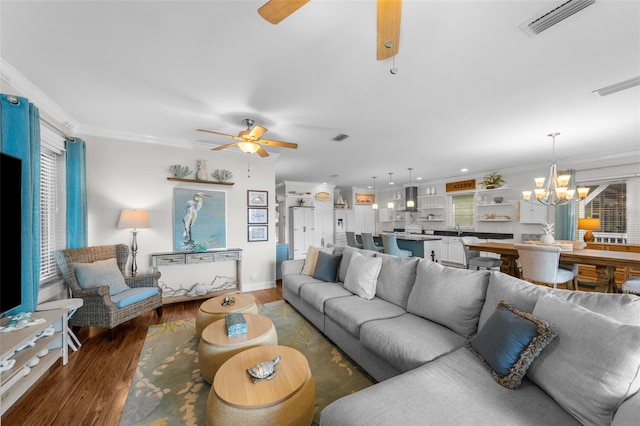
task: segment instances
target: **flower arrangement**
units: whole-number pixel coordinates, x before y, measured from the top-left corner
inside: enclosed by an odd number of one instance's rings
[[[494,171],[483,177],[483,181],[481,182],[481,186],[486,189],[492,189],[497,188],[501,186],[506,183],[506,182],[498,172]]]

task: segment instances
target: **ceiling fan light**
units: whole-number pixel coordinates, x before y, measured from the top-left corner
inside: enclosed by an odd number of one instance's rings
[[[258,151],[259,147],[256,143],[250,142],[238,142],[238,147],[244,152],[249,154],[254,153]]]

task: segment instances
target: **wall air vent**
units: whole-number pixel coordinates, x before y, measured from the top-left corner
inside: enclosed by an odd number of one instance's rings
[[[599,89],[592,92],[595,96],[601,97],[605,96],[640,85],[640,75],[639,77],[635,77],[612,85]]]
[[[595,0],[569,0],[558,7],[538,18],[532,21],[528,21],[519,26],[520,28],[532,37],[538,34],[565,19],[587,7],[595,3]]]
[[[343,141],[349,137],[348,135],[344,134],[339,134],[333,138],[332,139],[333,141],[337,141],[339,142]]]

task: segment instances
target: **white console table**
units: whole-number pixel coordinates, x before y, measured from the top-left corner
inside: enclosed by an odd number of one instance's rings
[[[39,324],[8,332],[0,333],[0,360],[15,360],[15,364],[8,370],[0,373],[0,393],[1,397],[0,410],[2,415],[61,357],[63,361],[63,366],[67,364],[68,359],[67,344],[68,346],[67,319],[68,309],[57,309],[48,311],[35,312],[31,315],[35,319],[44,319],[45,321]],[[38,338],[33,346],[27,346],[19,351],[16,350],[32,340],[44,330],[52,325],[56,331],[51,335]],[[10,318],[0,319],[0,325],[6,324]]]
[[[172,303],[197,299],[210,298],[222,294],[234,292],[242,292],[242,281],[241,277],[242,263],[242,249],[227,249],[205,252],[169,252],[152,254],[152,266],[155,272],[160,271],[162,275],[159,284],[163,291],[163,304]],[[235,268],[229,268],[229,262],[235,262]]]

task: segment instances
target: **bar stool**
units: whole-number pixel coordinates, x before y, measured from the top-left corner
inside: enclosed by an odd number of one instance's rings
[[[386,254],[394,255],[400,257],[412,257],[412,251],[399,248],[396,235],[388,234],[381,234],[382,239],[384,252]]]
[[[347,231],[346,230],[346,234],[347,242],[348,246],[361,249],[363,248],[363,245],[357,242],[356,235],[355,237],[355,232]]]
[[[373,239],[373,234],[371,233],[362,233],[363,248],[366,250],[376,251],[379,252],[383,252],[384,248],[376,245]]]
[[[68,316],[69,320],[79,308],[83,306],[83,299],[79,298],[69,298],[67,299],[63,299],[47,302],[37,305],[36,311],[45,311],[59,309],[66,309],[69,311]],[[68,344],[75,353],[82,345],[77,337],[73,332],[71,328],[67,324],[67,331],[70,338],[68,339]]]

